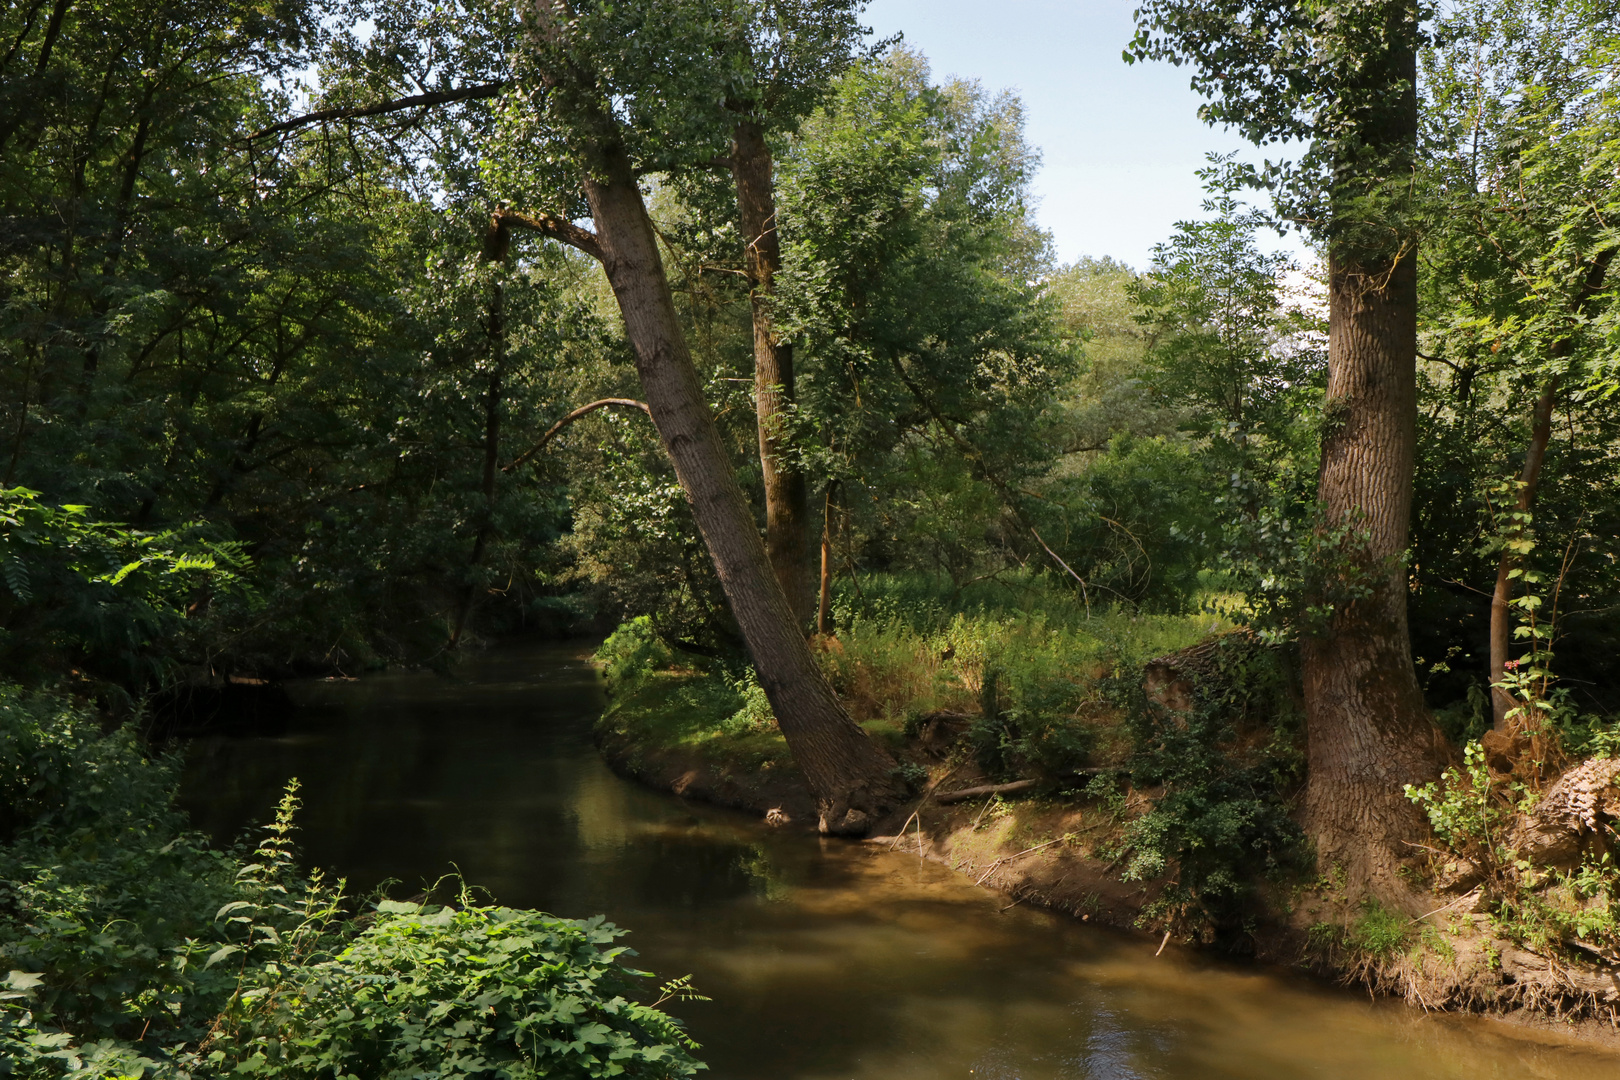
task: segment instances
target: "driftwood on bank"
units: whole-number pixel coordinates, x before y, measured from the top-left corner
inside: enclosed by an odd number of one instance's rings
[[[981,796],[1019,792],[1032,789],[1037,785],[1038,781],[1034,779],[1025,779],[1001,784],[975,786],[935,796],[936,804],[950,804]]]
[[[934,796],[934,801],[938,804],[946,805],[981,796],[1016,793],[1030,790],[1041,784],[1041,779],[1027,778],[1005,783],[970,787]],[[1116,771],[1107,767],[1076,769],[1069,776],[1074,778],[1094,776],[1104,773]]]

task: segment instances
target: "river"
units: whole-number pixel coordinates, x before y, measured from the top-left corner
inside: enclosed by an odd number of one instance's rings
[[[771,830],[750,816],[682,802],[619,779],[596,756],[589,731],[605,700],[597,677],[577,645],[507,646],[463,664],[454,678],[391,673],[345,682],[303,682],[291,688],[300,709],[276,736],[210,736],[192,741],[183,795],[198,824],[223,839],[266,817],[289,776],[303,782],[302,843],[307,862],[348,878],[353,892],[396,878],[396,897],[457,871],[503,903],[575,917],[601,913],[630,930],[638,964],[666,977],[690,973],[709,1001],[677,1004],[716,1080],[1466,1080],[1620,1078],[1620,1055],[1528,1037],[1495,1022],[1440,1016],[1173,948],[1155,957],[1156,944],[1009,903],[944,868],[863,845]]]

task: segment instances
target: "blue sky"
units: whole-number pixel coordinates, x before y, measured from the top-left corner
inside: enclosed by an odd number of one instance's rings
[[[1132,0],[872,0],[863,20],[881,37],[902,31],[908,44],[929,57],[936,80],[952,75],[979,79],[988,90],[1014,89],[1026,107],[1028,140],[1042,151],[1044,162],[1036,183],[1038,219],[1053,235],[1058,257],[1067,263],[1083,255],[1115,257],[1138,268],[1146,267],[1152,245],[1166,238],[1178,220],[1200,217],[1203,192],[1194,171],[1204,165],[1206,152],[1246,149],[1245,159],[1261,158],[1236,133],[1206,126],[1196,117],[1200,99],[1189,87],[1189,70],[1159,63],[1127,66],[1120,55],[1134,33]]]

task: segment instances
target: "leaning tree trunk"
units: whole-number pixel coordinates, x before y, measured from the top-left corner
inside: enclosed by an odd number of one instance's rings
[[[1511,638],[1510,607],[1513,595],[1514,571],[1522,565],[1522,559],[1512,548],[1505,546],[1499,555],[1497,577],[1491,603],[1489,668],[1495,730],[1505,732],[1509,726],[1508,715],[1516,706],[1510,694],[1499,687],[1505,673]],[[1563,379],[1562,372],[1555,370],[1546,380],[1533,412],[1530,440],[1519,478],[1516,507],[1520,517],[1510,531],[1523,532],[1535,501],[1540,475],[1550,441],[1553,412]],[[1602,290],[1617,249],[1611,247],[1600,252],[1593,260],[1570,309],[1577,318],[1584,316],[1592,301]],[[1554,342],[1548,353],[1555,362],[1566,358],[1573,349],[1573,337],[1565,336]]]
[[[736,482],[680,328],[650,219],[627,162],[610,157],[604,172],[584,184],[596,228],[595,244],[623,316],[649,410],[686,494],[783,735],[817,799],[823,832],[861,833],[900,796],[892,762],[848,716],[820,670],[769,561],[748,503]]]
[[[1408,634],[1405,553],[1408,539],[1416,439],[1416,257],[1409,251],[1393,265],[1361,267],[1330,258],[1329,376],[1319,495],[1328,530],[1346,529],[1346,539],[1327,556],[1369,575],[1369,594],[1337,606],[1325,631],[1305,636],[1302,643],[1308,743],[1308,780],[1304,805],[1305,825],[1315,840],[1322,872],[1342,866],[1351,885],[1400,904],[1409,892],[1397,872],[1425,831],[1421,813],[1403,794],[1404,785],[1425,783],[1437,773],[1436,739],[1415,676]]]
[[[1513,596],[1514,571],[1523,564],[1517,552],[1505,546],[1498,559],[1498,571],[1491,603],[1489,660],[1494,729],[1503,733],[1509,728],[1509,713],[1517,706],[1512,695],[1500,686],[1506,670],[1511,638],[1510,606]],[[1533,412],[1531,437],[1519,480],[1514,506],[1520,516],[1510,527],[1510,536],[1525,531],[1525,519],[1533,507],[1541,469],[1550,441],[1552,415],[1561,381],[1560,374],[1553,374],[1544,385]]]
[[[745,265],[750,287],[757,421],[766,515],[765,547],[772,566],[801,628],[807,626],[812,612],[811,524],[806,481],[789,452],[786,422],[795,395],[792,345],[781,341],[774,328],[772,306],[774,279],[782,264],[774,198],[772,155],[760,124],[744,120],[735,127],[730,159],[737,194],[740,223],[746,244]]]

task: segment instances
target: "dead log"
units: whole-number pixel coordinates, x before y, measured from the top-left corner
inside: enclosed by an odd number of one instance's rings
[[[935,801],[939,804],[950,804],[981,796],[1019,792],[1032,789],[1040,782],[1035,779],[1024,779],[1007,783],[971,787],[936,796]]]

